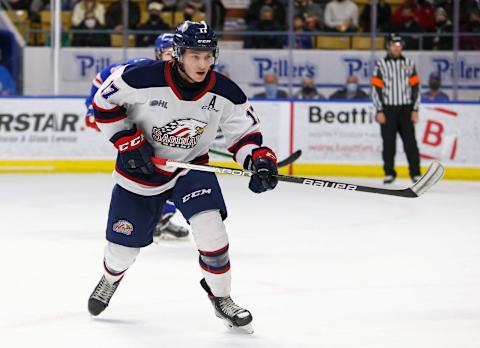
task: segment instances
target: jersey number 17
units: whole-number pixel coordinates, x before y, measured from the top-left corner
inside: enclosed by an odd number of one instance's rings
[[[108,99],[110,96],[119,91],[119,87],[115,86],[113,81],[111,81],[101,92],[101,94],[103,98]]]

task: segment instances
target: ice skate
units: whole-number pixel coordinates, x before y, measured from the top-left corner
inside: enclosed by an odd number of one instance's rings
[[[96,316],[103,312],[108,305],[119,284],[121,279],[112,284],[103,276],[99,282],[90,296],[88,303],[88,309],[91,315]]]
[[[383,183],[384,185],[388,185],[393,184],[396,178],[394,175],[386,175],[384,178]]]
[[[252,334],[254,331],[251,323],[253,318],[249,311],[239,306],[232,300],[230,296],[224,297],[215,297],[212,293],[204,278],[200,283],[201,285],[208,294],[210,300],[215,311],[215,315],[224,321],[225,326],[235,332],[241,333]]]
[[[183,239],[189,237],[189,230],[182,226],[175,224],[171,221],[171,216],[160,221],[157,225],[153,234],[154,240],[167,239]]]

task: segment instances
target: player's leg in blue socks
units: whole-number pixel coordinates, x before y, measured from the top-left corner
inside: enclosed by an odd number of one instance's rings
[[[184,238],[188,237],[189,233],[188,229],[182,226],[173,223],[171,220],[176,211],[176,206],[172,203],[167,201],[164,205],[160,220],[155,229],[154,234],[154,239],[158,239],[160,238],[164,239],[173,238]]]

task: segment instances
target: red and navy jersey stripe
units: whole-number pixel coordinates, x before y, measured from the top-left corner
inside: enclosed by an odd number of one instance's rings
[[[247,135],[243,137],[230,147],[228,149],[233,155],[235,160],[237,152],[239,151],[239,149],[246,145],[251,144],[258,145],[256,146],[261,146],[263,142],[263,138],[261,133],[259,132],[256,132],[248,134]]]
[[[112,109],[104,109],[100,107],[93,102],[93,106],[95,118],[95,121],[99,123],[110,123],[118,121],[127,117],[126,113],[126,109],[122,106],[118,106]]]

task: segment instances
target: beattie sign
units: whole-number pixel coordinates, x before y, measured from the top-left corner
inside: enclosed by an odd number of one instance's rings
[[[451,107],[443,105],[425,105],[422,109],[421,117],[422,121],[417,129],[418,131],[418,139],[421,157],[425,159],[440,160],[455,160],[457,153],[457,149],[459,138],[459,117],[461,117],[458,111]]]

